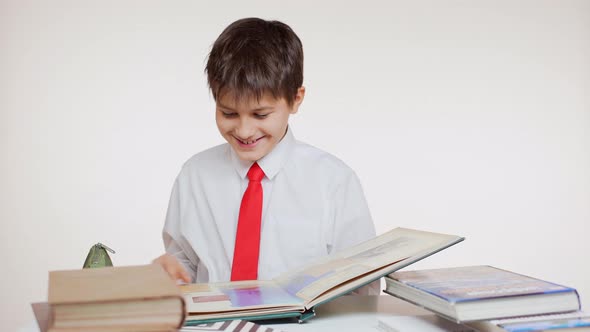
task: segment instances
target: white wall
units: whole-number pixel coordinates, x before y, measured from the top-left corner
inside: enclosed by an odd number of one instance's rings
[[[590,207],[590,1],[556,0],[504,1],[362,1],[358,2],[270,1],[224,3],[213,1],[40,1],[0,0],[0,252],[2,256],[0,311],[3,330],[10,331],[33,321],[29,303],[46,299],[48,270],[80,268],[90,246],[100,240],[118,251],[113,257],[115,265],[146,263],[163,251],[160,234],[172,183],[183,162],[194,153],[223,141],[214,126],[212,98],[208,94],[203,68],[211,44],[225,26],[236,19],[249,16],[278,19],[290,24],[302,39],[306,56],[305,83],[308,93],[301,111],[291,120],[296,137],[333,153],[353,167],[361,178],[379,233],[400,226],[465,235],[468,240],[414,266],[418,268],[475,264],[490,264],[579,288],[584,303],[590,303],[590,271],[586,257],[590,249],[587,235]]]

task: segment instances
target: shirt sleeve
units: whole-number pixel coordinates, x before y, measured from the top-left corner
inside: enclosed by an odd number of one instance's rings
[[[334,218],[332,226],[331,235],[328,240],[328,253],[344,249],[375,237],[376,233],[374,225],[359,179],[353,171],[351,171],[340,184],[336,188],[333,199],[334,211]]]
[[[197,256],[192,248],[181,232],[181,217],[182,213],[181,208],[181,198],[179,180],[177,179],[174,184],[170,199],[163,231],[163,240],[166,253],[167,253],[175,257],[184,267],[191,277],[191,282],[195,282],[197,274],[198,260]]]
[[[335,252],[352,246],[375,237],[376,233],[375,228],[360,181],[355,173],[351,171],[344,181],[338,187],[334,196],[334,220],[331,239],[330,243],[328,244],[329,252]],[[355,295],[379,295],[381,288],[381,281],[377,280],[352,292]]]

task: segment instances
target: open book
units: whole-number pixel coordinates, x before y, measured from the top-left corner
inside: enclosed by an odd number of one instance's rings
[[[314,315],[314,307],[372,282],[386,275],[457,243],[465,239],[458,236],[434,233],[402,228],[396,228],[375,238],[331,255],[319,259],[313,263],[297,270],[287,272],[271,280],[262,280],[201,284],[192,284],[180,286],[184,295],[188,313],[185,325],[192,325],[207,322],[236,319],[256,320],[293,317],[302,321]]]

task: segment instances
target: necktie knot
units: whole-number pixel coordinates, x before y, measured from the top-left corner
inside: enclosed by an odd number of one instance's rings
[[[257,163],[254,163],[249,170],[247,174],[248,177],[250,181],[255,181],[260,182],[264,176],[265,175],[264,172]]]

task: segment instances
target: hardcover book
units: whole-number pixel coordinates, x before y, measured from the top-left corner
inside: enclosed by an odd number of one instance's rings
[[[185,303],[178,287],[161,266],[154,264],[148,265],[94,268],[64,271],[52,271],[49,275],[49,284],[48,301],[49,317],[48,328],[49,332],[83,331],[172,331],[182,326],[185,315]]]
[[[449,235],[402,228],[397,228],[368,241],[320,259],[311,264],[296,270],[285,273],[272,280],[243,281],[222,283],[192,284],[181,286],[187,305],[188,314],[185,325],[192,325],[207,322],[236,319],[258,320],[290,317],[302,321],[314,315],[314,307],[377,280],[383,276],[424,258],[459,242],[465,238],[454,235]]]
[[[462,267],[396,272],[385,277],[386,285],[385,292],[430,310],[438,314],[459,322],[494,319],[499,318],[566,312],[579,310],[581,306],[577,291],[572,288],[489,266],[469,266]]]

